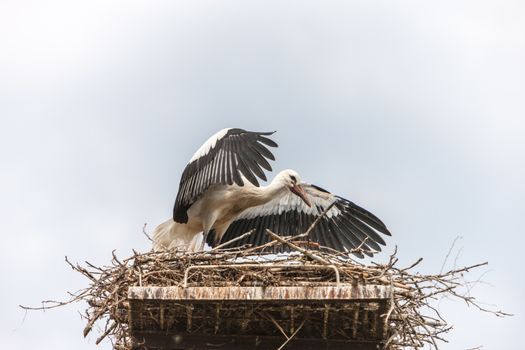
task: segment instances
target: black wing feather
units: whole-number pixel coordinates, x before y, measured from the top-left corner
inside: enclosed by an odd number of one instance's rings
[[[199,149],[185,169],[182,174],[178,192],[173,211],[173,217],[176,222],[184,223],[188,221],[187,211],[191,206],[210,186],[218,184],[244,186],[243,176],[254,185],[259,186],[257,178],[267,180],[263,169],[271,171],[271,167],[267,160],[275,160],[273,155],[267,147],[277,147],[276,143],[265,136],[273,135],[273,132],[253,132],[240,129],[226,129],[213,136]]]
[[[264,146],[258,143],[251,144],[256,150],[259,154],[266,158],[271,160],[274,161],[275,159],[274,155]],[[271,166],[270,169],[271,171]]]
[[[319,244],[321,248],[326,247],[342,251],[351,251],[356,256],[364,258],[364,254],[371,256],[386,244],[380,234],[391,235],[382,221],[368,211],[345,199],[314,185],[302,184],[303,188],[308,195],[312,204],[310,208],[290,192],[263,205],[245,210],[230,226],[222,237],[221,243],[226,242],[252,229],[256,230],[250,237],[242,240],[243,245],[247,243],[258,245],[270,241],[264,230],[269,229],[282,236],[296,235],[305,232],[316,219],[332,204],[331,208],[318,222],[311,232],[308,240]],[[281,245],[277,245],[272,248],[273,252],[288,251],[289,249]],[[238,242],[234,242],[231,246],[242,245]],[[357,246],[363,249],[356,251]]]

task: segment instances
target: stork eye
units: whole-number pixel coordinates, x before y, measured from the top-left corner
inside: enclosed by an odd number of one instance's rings
[[[295,176],[293,175],[290,176],[290,177],[293,182],[295,183],[297,181]]]

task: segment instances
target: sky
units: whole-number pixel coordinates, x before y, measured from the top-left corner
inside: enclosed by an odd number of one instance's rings
[[[151,248],[141,229],[145,222],[149,231],[170,216],[181,172],[195,150],[213,133],[228,126],[260,131],[277,130],[274,170],[294,168],[304,179],[351,200],[378,215],[393,233],[384,252],[374,259],[384,263],[397,245],[400,264],[407,266],[422,256],[419,273],[439,273],[450,250],[445,269],[488,261],[488,267],[473,271],[464,278],[479,282],[469,292],[486,306],[512,313],[514,317],[500,318],[477,311],[456,300],[438,300],[438,308],[454,327],[442,349],[494,349],[522,347],[525,284],[520,254],[524,244],[525,184],[525,4],[521,1],[154,1],[49,1],[1,0],[0,7],[0,215],[3,243],[0,247],[1,299],[0,333],[5,349],[111,349],[109,342],[95,346],[96,335],[81,337],[84,324],[79,315],[86,306],[79,304],[44,312],[23,312],[18,304],[38,306],[42,300],[67,298],[67,292],[85,287],[88,281],[65,265],[64,256],[80,263],[108,264],[113,250],[120,256]]]

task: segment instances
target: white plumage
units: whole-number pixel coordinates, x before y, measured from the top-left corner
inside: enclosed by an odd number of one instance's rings
[[[201,157],[206,155],[216,144],[219,139],[223,138],[226,134],[232,128],[225,128],[210,137],[194,154],[190,160],[190,163]]]

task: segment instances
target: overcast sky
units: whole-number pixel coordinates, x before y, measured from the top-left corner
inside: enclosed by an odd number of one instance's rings
[[[82,337],[83,322],[77,313],[85,306],[76,305],[43,313],[20,311],[18,304],[38,305],[43,299],[62,299],[88,282],[65,266],[64,255],[77,262],[109,263],[113,248],[123,257],[133,248],[144,252],[151,247],[140,231],[146,221],[151,228],[170,217],[180,175],[191,155],[210,135],[227,126],[259,131],[278,130],[273,139],[279,143],[274,169],[295,168],[307,182],[320,185],[367,208],[383,219],[393,233],[385,253],[375,259],[384,262],[397,244],[402,266],[424,257],[419,272],[438,273],[454,239],[460,237],[446,267],[489,261],[489,268],[473,271],[467,278],[475,280],[482,276],[486,283],[475,286],[471,293],[482,301],[517,315],[503,320],[479,312],[458,301],[439,301],[439,308],[455,327],[443,349],[463,349],[481,346],[485,349],[516,349],[522,346],[525,283],[521,266],[524,239],[525,193],[525,8],[524,1],[158,1],[0,1],[0,212],[3,243],[0,247],[1,302],[0,335],[5,349],[95,349],[96,336]],[[111,349],[108,342],[97,348]]]

